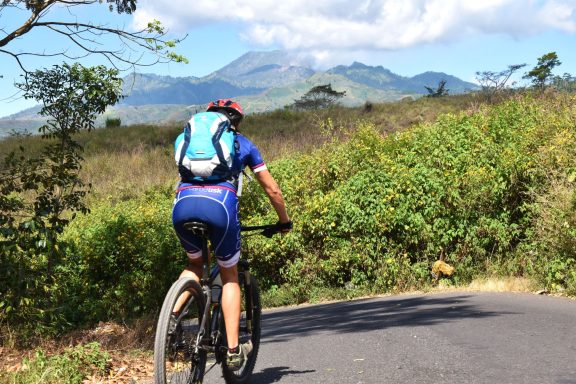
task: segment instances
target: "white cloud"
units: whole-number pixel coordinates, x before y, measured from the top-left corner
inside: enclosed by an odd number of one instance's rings
[[[287,1],[267,0],[230,0],[222,3],[212,0],[140,0],[135,17],[135,24],[142,26],[153,18],[159,19],[174,32],[184,32],[205,24],[218,23],[233,24],[241,36],[253,45],[265,47],[273,45],[289,49],[321,52],[341,49],[392,50],[428,43],[457,40],[470,34],[506,34],[516,37],[529,36],[550,29],[576,33],[576,0],[317,0],[291,0]]]

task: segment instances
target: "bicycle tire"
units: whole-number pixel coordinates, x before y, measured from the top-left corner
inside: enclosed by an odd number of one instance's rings
[[[250,281],[252,296],[251,306],[252,316],[252,330],[249,334],[246,322],[246,311],[249,310],[246,297],[246,292],[250,287],[246,282],[241,272],[240,285],[243,299],[242,304],[242,309],[240,321],[239,344],[247,343],[249,339],[252,343],[252,351],[239,371],[234,371],[230,370],[224,361],[222,364],[222,374],[227,384],[244,384],[248,383],[255,366],[259,349],[261,333],[261,303],[259,286],[256,279],[251,275]],[[222,319],[221,324],[224,335],[224,340],[226,340],[224,322]]]
[[[205,299],[201,285],[191,278],[181,278],[172,285],[165,298],[157,323],[154,350],[154,384],[193,383],[201,383],[205,370],[207,355],[206,350],[201,349],[198,353],[194,353],[198,331],[205,308]],[[178,322],[172,325],[173,331],[169,333],[171,326],[171,316],[176,302],[183,292],[189,292],[190,296],[182,308],[187,308],[179,318]]]

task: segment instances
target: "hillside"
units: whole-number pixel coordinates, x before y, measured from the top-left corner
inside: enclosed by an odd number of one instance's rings
[[[349,106],[358,106],[368,102],[385,102],[398,100],[406,96],[417,97],[428,93],[423,86],[436,87],[440,80],[446,80],[450,94],[458,94],[479,88],[475,85],[444,73],[428,72],[410,78],[395,74],[381,66],[368,66],[357,62],[349,66],[340,65],[326,71],[317,71],[283,51],[249,52],[220,69],[204,77],[174,77],[149,74],[132,74],[124,78],[124,99],[98,119],[97,125],[102,126],[108,117],[121,117],[123,124],[166,123],[174,119],[185,119],[191,110],[202,109],[207,102],[222,97],[236,98],[245,105],[248,113],[258,113],[277,109],[293,103],[311,88],[317,85],[331,83],[335,89],[347,92],[342,104]],[[26,130],[35,133],[43,121],[36,114],[39,108],[35,107],[5,118],[0,119],[0,139],[8,136],[11,131],[22,132]]]

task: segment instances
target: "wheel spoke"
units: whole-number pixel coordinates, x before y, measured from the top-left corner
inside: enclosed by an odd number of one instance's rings
[[[203,312],[204,304],[203,297],[196,292],[202,292],[197,283],[191,279],[179,279],[172,287],[167,295],[160,314],[156,334],[154,357],[155,369],[155,383],[200,383],[203,377],[206,361],[206,351],[201,349],[195,352],[196,348],[196,338],[199,331],[199,317]],[[182,311],[179,316],[173,316],[175,305],[181,305]]]

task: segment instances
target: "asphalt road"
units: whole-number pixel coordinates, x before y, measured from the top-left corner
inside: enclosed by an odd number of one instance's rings
[[[264,312],[262,344],[252,380],[252,384],[277,383],[352,383],[423,383],[576,384],[576,301],[560,298],[527,294],[467,293],[408,295],[273,310]],[[223,383],[219,367],[215,367],[206,375],[205,384]]]

